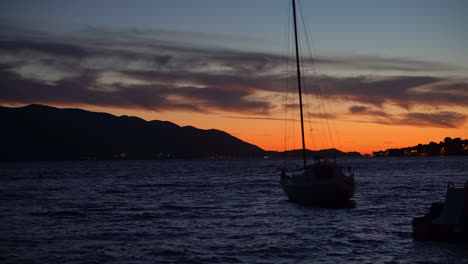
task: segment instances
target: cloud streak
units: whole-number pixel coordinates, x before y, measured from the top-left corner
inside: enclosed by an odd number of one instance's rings
[[[356,115],[367,116],[373,118],[369,121],[358,121],[360,122],[364,122],[388,125],[403,125],[407,126],[430,127],[453,128],[459,127],[465,123],[468,119],[468,115],[452,111],[438,111],[426,113],[418,112],[414,112],[399,114],[392,114],[377,110],[373,110],[368,107],[355,105],[349,108],[350,114],[356,116]]]
[[[427,105],[468,106],[468,80],[461,78],[449,78],[426,76],[402,76],[384,77],[378,78],[374,76],[342,77],[323,76],[320,80],[321,91],[324,97],[335,99],[340,98],[351,101],[374,105],[380,107],[385,103],[390,103],[406,107],[419,104]]]

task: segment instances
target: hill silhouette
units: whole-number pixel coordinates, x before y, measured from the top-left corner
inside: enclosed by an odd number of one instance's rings
[[[306,156],[309,158],[321,157],[325,158],[342,157],[362,157],[362,155],[358,152],[345,152],[332,148],[330,149],[326,149],[314,151],[312,150],[306,150]],[[291,150],[283,152],[266,151],[265,154],[266,155],[273,157],[277,157],[296,158],[301,157],[302,159],[302,149],[299,149],[295,150]]]
[[[261,148],[243,141],[219,130],[202,130],[190,126],[182,127],[168,121],[146,121],[136,117],[122,116],[118,117],[107,113],[98,113],[77,109],[62,109],[41,105],[30,105],[18,108],[0,107],[0,118],[2,125],[0,136],[1,147],[0,160],[65,160],[88,159],[140,159],[173,158],[215,157],[226,156],[242,157],[251,156],[261,156],[264,152]]]

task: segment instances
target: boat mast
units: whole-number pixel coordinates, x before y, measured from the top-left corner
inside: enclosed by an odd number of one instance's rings
[[[298,37],[297,32],[296,17],[296,13],[295,0],[292,0],[293,12],[294,23],[295,41],[296,58],[297,72],[297,77],[299,94],[300,112],[301,123],[302,141],[302,147],[303,157],[304,169],[306,166],[306,153],[305,142],[304,133],[303,114],[302,95],[301,86],[301,82],[300,67],[299,58]]]

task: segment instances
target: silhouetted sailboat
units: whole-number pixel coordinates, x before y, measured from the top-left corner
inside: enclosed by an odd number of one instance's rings
[[[331,203],[347,201],[353,196],[355,188],[354,170],[350,167],[345,169],[334,161],[330,161],[326,159],[321,159],[317,158],[313,164],[307,165],[306,149],[304,137],[304,130],[303,109],[301,83],[301,75],[298,43],[295,0],[292,0],[292,4],[294,24],[295,50],[296,58],[297,82],[298,87],[302,141],[303,167],[298,169],[291,170],[281,169],[281,185],[289,199],[294,202],[305,203]]]

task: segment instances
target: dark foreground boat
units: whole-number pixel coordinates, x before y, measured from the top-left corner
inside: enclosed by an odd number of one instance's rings
[[[313,165],[309,165],[304,168],[289,171],[285,170],[281,170],[281,186],[291,201],[307,204],[325,204],[346,203],[353,196],[355,189],[354,171],[352,167],[348,167],[347,170],[335,162],[330,161],[326,159],[317,159]]]
[[[432,203],[429,213],[423,216],[414,217],[412,222],[413,232],[413,237],[417,240],[436,240],[452,242],[459,242],[468,243],[468,181],[464,183],[464,188],[456,187],[452,181],[450,181],[447,188],[445,203]]]

